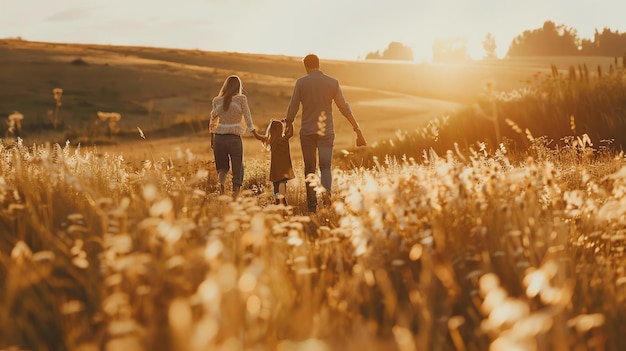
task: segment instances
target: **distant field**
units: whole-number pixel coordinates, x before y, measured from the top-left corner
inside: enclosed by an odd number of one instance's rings
[[[115,146],[100,142],[99,149],[130,150],[136,155],[170,153],[174,147],[189,148],[200,154],[209,154],[205,129],[211,98],[216,95],[225,76],[236,73],[242,77],[256,123],[262,130],[270,118],[283,117],[295,79],[305,74],[299,57],[294,57],[154,48],[59,44],[4,40],[0,44],[0,116],[6,116],[16,109],[24,114],[24,142],[64,141],[67,137],[90,133],[97,111],[121,112],[120,128],[131,135],[115,140]],[[370,142],[391,137],[398,129],[411,130],[420,126],[426,121],[441,114],[451,113],[480,94],[486,81],[494,82],[496,89],[508,91],[524,86],[530,78],[550,74],[551,63],[566,72],[571,65],[586,64],[592,74],[599,65],[606,71],[614,58],[556,58],[546,57],[473,62],[465,64],[431,64],[322,60],[322,70],[340,79],[344,88],[344,94],[350,103]],[[48,111],[54,108],[52,89],[58,87],[64,89],[60,111],[63,127],[56,131],[41,127],[49,123]],[[338,113],[336,149],[352,147],[354,135]],[[144,131],[150,143],[138,138],[137,126]],[[253,156],[257,148],[253,146],[246,149]],[[170,128],[182,124],[185,128]],[[134,140],[140,143],[128,145]]]

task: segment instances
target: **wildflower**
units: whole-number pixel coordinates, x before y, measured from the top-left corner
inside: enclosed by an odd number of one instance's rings
[[[8,123],[8,132],[9,134],[19,136],[21,132],[22,128],[22,122],[21,122],[24,118],[23,114],[20,113],[16,111],[13,112],[13,113],[8,116],[7,125]]]
[[[109,118],[110,114],[106,112],[97,111],[97,115],[101,122],[102,120],[103,122],[105,121]]]
[[[208,260],[212,260],[217,258],[222,252],[224,248],[222,241],[218,239],[215,239],[208,242],[204,251],[204,257]]]
[[[61,103],[60,101],[63,93],[63,89],[61,88],[54,88],[53,91],[53,96],[55,100],[58,104],[59,107]]]
[[[11,252],[11,257],[19,263],[23,263],[24,261],[29,259],[31,258],[33,254],[29,246],[23,241],[18,241],[15,245]]]
[[[258,315],[261,309],[261,300],[258,296],[254,295],[251,295],[246,301],[246,309],[251,316],[255,316]]]
[[[85,306],[84,305],[81,301],[77,300],[71,300],[61,305],[61,313],[67,315],[74,314],[83,311]]]
[[[139,133],[141,138],[145,140],[146,139],[144,133],[141,128],[137,126],[136,128],[138,129]]]
[[[53,91],[53,95],[55,102],[55,109],[52,115],[53,120],[52,121],[53,126],[55,130],[58,125],[59,121],[59,108],[62,106],[61,97],[63,93],[63,89],[59,88],[54,88]]]
[[[418,243],[417,243],[413,245],[410,250],[409,257],[411,261],[416,261],[420,259],[422,255],[423,251],[423,246]]]
[[[573,326],[580,333],[584,333],[594,328],[601,327],[605,322],[605,316],[599,313],[595,313],[593,314],[585,314],[577,316],[569,320],[567,324],[571,327]]]
[[[239,279],[238,284],[239,290],[245,293],[246,292],[252,292],[255,288],[257,285],[257,279],[255,275],[250,273],[251,272],[244,272]]]
[[[8,116],[8,119],[11,121],[20,121],[24,119],[24,115],[16,111],[14,112]]]
[[[121,114],[114,112],[106,112],[98,111],[97,114],[98,119],[95,123],[96,129],[100,123],[107,123],[107,134],[110,135],[115,134],[119,132],[119,128],[117,124],[121,119]],[[136,127],[139,129],[140,134],[145,140],[145,136],[139,127]]]

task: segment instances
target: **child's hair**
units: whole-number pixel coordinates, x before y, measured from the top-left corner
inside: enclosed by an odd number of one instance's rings
[[[265,135],[265,147],[269,150],[271,150],[271,147],[274,142],[284,136],[284,130],[285,126],[282,122],[278,120],[272,119],[268,125]]]

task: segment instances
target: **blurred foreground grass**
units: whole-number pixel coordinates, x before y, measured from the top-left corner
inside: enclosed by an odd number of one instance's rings
[[[26,146],[18,144],[0,149],[0,349],[34,350],[478,350],[623,350],[625,286],[624,245],[626,182],[623,154],[596,152],[594,158],[584,157],[576,147],[550,149],[539,143],[533,157],[510,156],[504,146],[491,153],[480,143],[466,152],[425,152],[421,160],[388,158],[370,168],[336,169],[332,204],[312,217],[299,215],[304,199],[302,183],[290,185],[288,200],[294,207],[272,206],[264,164],[247,163],[246,190],[237,200],[214,194],[214,171],[207,163],[176,159],[146,162],[143,168],[133,168],[120,156],[94,153],[59,145]]]

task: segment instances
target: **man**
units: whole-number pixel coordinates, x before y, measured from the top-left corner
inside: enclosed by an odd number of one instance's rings
[[[322,186],[327,190],[327,199],[330,198],[332,182],[331,166],[335,134],[334,129],[332,109],[333,100],[343,116],[350,122],[357,136],[357,146],[365,146],[366,142],[349,106],[344,99],[338,80],[323,73],[319,68],[319,58],[313,54],[309,54],[303,60],[307,74],[297,80],[288,107],[286,117],[287,129],[293,128],[293,122],[300,107],[302,104],[302,116],[300,132],[300,139],[306,177],[310,174],[315,174],[317,169],[316,158],[316,152],[319,157],[319,166]],[[307,205],[309,213],[315,213],[317,209],[317,201],[315,191],[307,180],[306,185]]]

